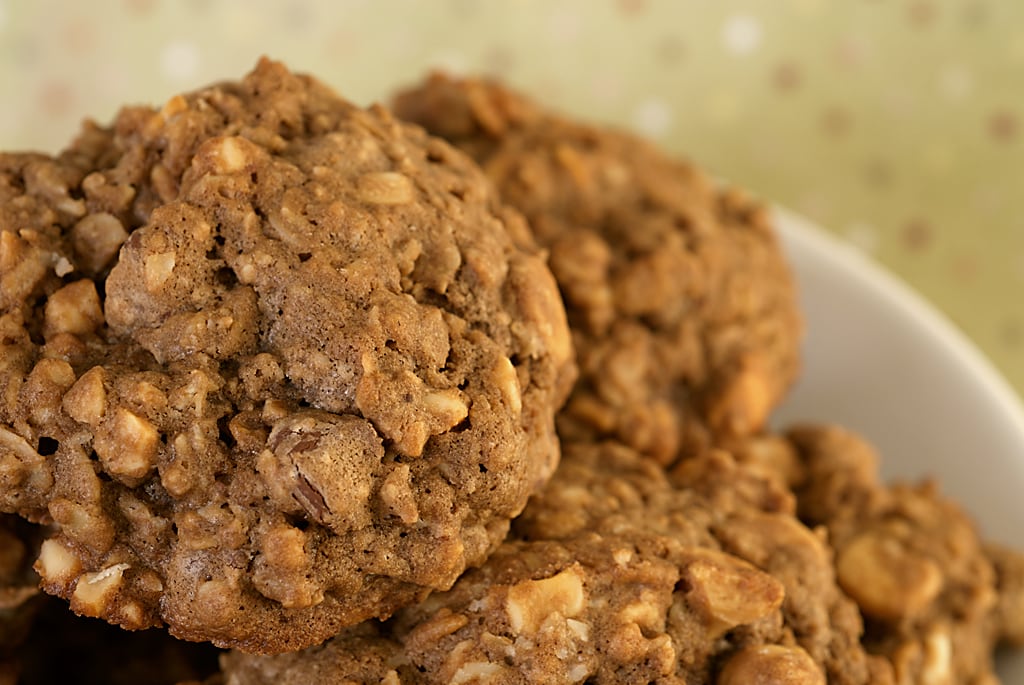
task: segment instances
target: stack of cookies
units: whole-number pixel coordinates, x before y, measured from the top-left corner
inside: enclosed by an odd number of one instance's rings
[[[966,515],[930,485],[889,487],[879,482],[871,446],[839,427],[815,426],[772,434],[766,421],[798,373],[801,324],[793,284],[764,207],[629,135],[565,120],[497,84],[436,76],[395,98],[393,110],[356,108],[315,80],[265,60],[246,78],[173,98],[161,108],[126,107],[108,128],[90,124],[61,155],[0,154],[0,561],[0,683],[51,683],[73,668],[79,682],[254,684],[699,683],[991,685],[994,647],[1024,641],[1024,555],[983,543]]]

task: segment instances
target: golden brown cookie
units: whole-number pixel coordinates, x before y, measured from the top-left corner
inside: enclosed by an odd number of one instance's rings
[[[537,240],[550,251],[550,262],[567,306],[582,376],[559,422],[559,432],[566,439],[614,438],[666,463],[726,438],[756,433],[796,376],[801,327],[791,274],[785,264],[765,208],[733,189],[724,189],[690,165],[669,158],[648,143],[629,134],[565,119],[496,83],[434,76],[422,85],[401,94],[393,101],[397,113],[472,154],[497,186],[504,200],[525,214]]]
[[[996,576],[996,584],[998,595],[993,618],[993,637],[999,643],[1016,647],[1024,647],[1024,553],[999,544],[989,543],[985,549],[986,555],[992,563]]]
[[[385,616],[432,590],[448,588],[466,567],[481,564],[505,536],[508,522],[555,468],[558,452],[553,415],[568,391],[573,372],[571,342],[556,284],[517,214],[500,204],[483,175],[466,156],[378,108],[358,109],[314,80],[264,60],[247,78],[174,97],[161,109],[125,108],[110,128],[89,127],[61,157],[0,155],[0,510],[56,524],[36,563],[46,591],[69,600],[74,611],[135,629],[166,623],[176,636],[264,653],[298,650],[368,617]]]
[[[871,446],[851,432],[832,426],[799,427],[786,434],[803,470],[796,479],[799,514],[810,525],[825,525],[836,552],[836,576],[841,587],[857,604],[865,620],[864,646],[870,653],[885,656],[892,664],[896,683],[995,683],[992,654],[998,642],[1020,643],[1024,637],[1019,616],[1024,604],[1024,556],[1006,549],[984,545],[971,519],[956,505],[941,495],[935,483],[883,485],[877,477],[877,455]]]
[[[839,592],[833,578],[831,552],[820,536],[794,519],[792,496],[779,482],[739,466],[727,453],[715,452],[690,460],[669,476],[655,460],[611,443],[568,447],[557,475],[514,524],[514,534],[482,567],[467,572],[450,591],[431,594],[423,603],[403,609],[385,625],[372,622],[347,630],[325,644],[297,654],[263,657],[231,653],[221,661],[230,685],[356,682],[395,685],[417,683],[713,683],[730,685],[765,682],[794,685],[877,682],[880,663],[866,656],[859,643],[861,624],[855,606]]]

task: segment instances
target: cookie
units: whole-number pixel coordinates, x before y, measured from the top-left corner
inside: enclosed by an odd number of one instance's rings
[[[448,592],[434,593],[423,602],[400,611],[387,624],[372,622],[347,630],[325,644],[297,654],[263,657],[231,653],[221,661],[230,685],[348,682],[371,683],[709,683],[728,685],[757,682],[808,684],[873,682],[881,662],[867,656],[859,644],[861,625],[856,609],[834,583],[831,554],[822,538],[794,518],[792,494],[777,481],[744,468],[722,451],[687,461],[670,476],[653,458],[610,444],[567,447],[558,474],[515,523],[512,536],[482,567],[467,572]]]
[[[993,637],[998,643],[1015,647],[1024,647],[1024,554],[1017,550],[998,544],[988,543],[985,548],[985,554],[991,562],[995,572],[998,595],[993,615]]]
[[[573,378],[572,346],[556,284],[518,214],[501,204],[471,159],[378,108],[358,109],[312,79],[265,60],[246,78],[173,98],[161,109],[127,108],[109,128],[90,125],[60,157],[0,155],[0,484],[0,510],[55,524],[36,565],[45,591],[69,600],[74,611],[134,629],[166,624],[177,637],[264,653],[291,651],[318,643],[344,626],[386,615],[434,590],[448,588],[466,567],[481,564],[505,536],[509,521],[551,474],[559,457],[553,417]]]
[[[558,419],[562,438],[577,440],[613,438],[667,463],[727,438],[758,431],[797,373],[801,327],[792,276],[782,257],[767,210],[735,189],[724,189],[691,165],[671,159],[645,141],[626,133],[566,119],[495,83],[469,79],[458,81],[437,75],[394,99],[395,113],[443,137],[472,155],[496,184],[504,200],[524,213],[538,242],[550,251],[550,263],[565,300],[579,358],[580,380],[569,403]]]
[[[882,485],[876,472],[878,457],[872,447],[856,435],[835,426],[810,426],[793,429],[787,435],[803,469],[797,489],[800,516],[811,525],[824,525],[836,550],[836,576],[841,587],[857,604],[865,620],[864,646],[870,653],[884,656],[891,662],[896,682],[975,683],[997,682],[991,659],[997,643],[1022,643],[1020,614],[1024,604],[1024,556],[1003,548],[985,545],[970,518],[956,505],[941,495],[935,483]]]

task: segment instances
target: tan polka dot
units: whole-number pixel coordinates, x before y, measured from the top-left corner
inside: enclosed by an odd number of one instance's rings
[[[949,271],[952,277],[956,282],[966,285],[972,284],[976,281],[979,274],[979,263],[975,256],[968,254],[957,254],[950,260]]]
[[[996,140],[1000,142],[1007,142],[1011,140],[1016,136],[1019,124],[1017,117],[1014,113],[1006,111],[994,112],[989,118],[988,123],[989,134]]]
[[[837,43],[834,48],[833,54],[835,62],[839,67],[851,69],[860,67],[867,61],[868,55],[868,48],[861,37],[853,35],[848,35],[841,38]]]
[[[324,43],[327,55],[333,58],[343,58],[352,56],[356,51],[357,41],[357,37],[349,28],[338,28],[329,32]]]
[[[802,81],[802,72],[800,68],[797,64],[790,62],[785,62],[778,65],[772,72],[772,81],[775,87],[781,92],[786,93],[798,89]]]
[[[83,55],[94,51],[96,42],[95,37],[95,25],[90,19],[79,17],[68,22],[61,32],[62,39],[60,42],[62,47],[74,54]]]
[[[828,135],[839,138],[845,136],[849,131],[852,126],[852,116],[844,109],[837,106],[833,106],[826,109],[821,116],[821,122],[823,129]]]
[[[913,253],[918,253],[926,251],[932,245],[934,234],[933,229],[929,223],[923,218],[917,217],[907,222],[902,228],[900,232],[901,241],[904,247],[909,251]]]
[[[38,94],[38,105],[41,112],[49,116],[56,117],[67,114],[75,103],[75,94],[71,85],[65,82],[57,81],[50,81],[42,84]]]
[[[926,0],[918,0],[909,4],[908,15],[912,26],[919,28],[923,28],[932,24],[936,18],[937,10],[934,4]]]
[[[157,0],[124,0],[125,7],[132,12],[139,15],[150,14],[157,4]]]
[[[618,6],[623,14],[630,15],[640,14],[647,9],[647,4],[646,0],[618,0]]]
[[[671,35],[663,37],[656,45],[655,52],[656,59],[660,62],[666,65],[673,65],[679,63],[684,59],[686,53],[685,42],[678,36]]]

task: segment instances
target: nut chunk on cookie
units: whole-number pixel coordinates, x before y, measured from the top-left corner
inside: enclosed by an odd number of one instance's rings
[[[265,60],[245,78],[172,98],[162,109],[126,108],[109,129],[90,125],[61,157],[0,155],[0,510],[55,524],[37,563],[45,591],[69,599],[73,610],[133,629],[166,624],[177,637],[264,653],[300,650],[368,617],[384,617],[433,590],[442,590],[494,551],[531,494],[549,478],[559,457],[553,419],[575,374],[571,341],[556,283],[517,214],[500,203],[471,159],[378,108],[358,109],[312,79]]]
[[[612,443],[568,446],[560,470],[513,524],[513,534],[482,567],[467,572],[452,588],[400,611],[387,623],[368,622],[347,630],[320,646],[296,654],[262,657],[231,653],[222,659],[226,682],[232,685],[288,685],[348,682],[412,685],[451,683],[551,684],[578,683],[714,683],[728,685],[768,682],[784,685],[866,685],[880,682],[880,662],[866,655],[859,642],[861,624],[854,605],[837,589],[829,551],[821,538],[795,520],[793,496],[778,481],[741,466],[727,454],[716,451],[688,461],[671,476],[654,460]]]
[[[734,189],[722,189],[695,167],[670,159],[650,144],[627,133],[568,120],[495,83],[469,79],[458,81],[437,75],[394,99],[397,114],[452,142],[477,159],[506,201],[524,213],[538,242],[550,251],[552,268],[565,301],[580,361],[580,381],[559,420],[559,434],[568,439],[614,438],[664,462],[759,430],[796,375],[801,327],[791,274],[784,262],[766,209]]]
[[[839,585],[857,604],[864,617],[866,630],[863,642],[868,651],[885,657],[890,663],[897,683],[994,683],[993,652],[998,643],[1020,643],[1024,638],[1020,617],[1024,602],[1024,557],[1007,549],[985,545],[969,517],[955,504],[941,496],[934,483],[883,485],[876,472],[878,457],[873,448],[855,434],[834,426],[806,426],[793,429],[787,435],[804,471],[796,489],[801,517],[811,524],[825,526],[836,551],[836,572]]]

